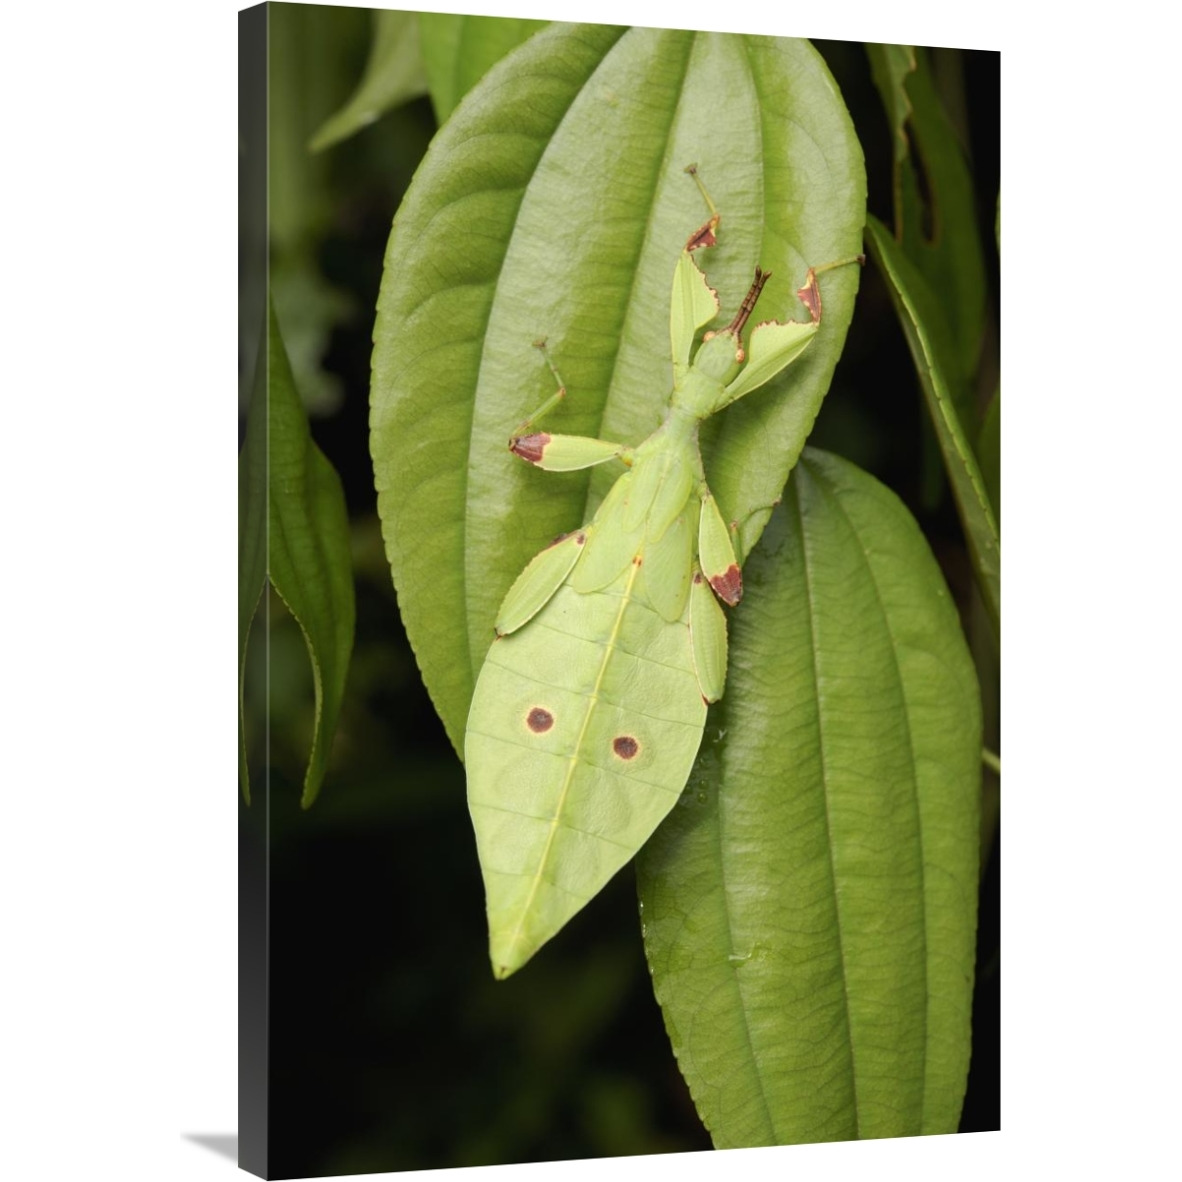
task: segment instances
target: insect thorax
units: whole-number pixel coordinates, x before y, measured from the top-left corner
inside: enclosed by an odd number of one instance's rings
[[[721,404],[726,386],[740,370],[739,340],[730,332],[720,332],[701,343],[694,356],[694,363],[674,388],[671,403],[697,418],[708,418]]]
[[[720,332],[702,343],[695,354],[692,366],[675,386],[671,400],[672,404],[698,419],[705,419],[715,411],[722,401],[726,384],[733,379],[740,367],[740,361],[736,355],[738,343],[734,335],[727,332]]]

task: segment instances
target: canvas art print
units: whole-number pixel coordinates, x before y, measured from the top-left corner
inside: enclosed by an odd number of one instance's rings
[[[997,1128],[1000,500],[998,54],[988,51],[270,3],[240,12],[240,465],[239,469],[240,1165],[262,1178],[294,1178],[944,1134]]]

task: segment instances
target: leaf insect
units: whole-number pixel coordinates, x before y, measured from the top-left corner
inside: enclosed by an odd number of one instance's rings
[[[762,322],[755,327],[745,350],[740,337],[770,273],[759,268],[732,321],[694,346],[695,334],[720,312],[719,300],[694,260],[694,252],[715,244],[720,215],[692,165],[689,169],[711,214],[688,239],[674,270],[670,320],[674,380],[663,422],[637,446],[534,429],[566,391],[547,354],[559,390],[519,428],[508,446],[518,457],[547,471],[568,472],[618,459],[626,467],[589,523],[549,545],[527,565],[506,595],[495,621],[496,636],[478,678],[465,733],[467,792],[485,886],[493,973],[503,979],[521,967],[633,857],[673,806],[685,786],[702,737],[708,704],[723,694],[727,662],[727,626],[719,600],[734,607],[742,596],[742,575],[731,535],[707,483],[698,444],[699,423],[763,385],[800,356],[814,338],[822,317],[818,273],[865,259],[861,256],[809,269],[798,295],[810,314],[809,322]]]

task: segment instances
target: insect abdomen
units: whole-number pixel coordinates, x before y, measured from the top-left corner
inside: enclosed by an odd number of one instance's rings
[[[693,666],[685,620],[670,623],[633,594],[637,570],[633,566],[602,592],[584,595],[564,585],[524,631],[503,638],[492,647],[477,684],[466,739],[469,802],[485,877],[492,957],[498,976],[512,972],[565,924],[627,862],[678,799],[699,744],[706,713]]]

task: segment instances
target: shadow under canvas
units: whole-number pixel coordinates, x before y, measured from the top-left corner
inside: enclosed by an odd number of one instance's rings
[[[196,1133],[184,1134],[185,1138],[195,1143],[203,1146],[237,1163],[239,1142],[238,1133]]]

